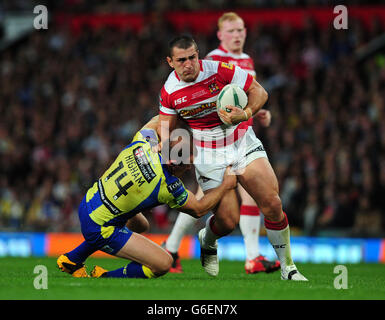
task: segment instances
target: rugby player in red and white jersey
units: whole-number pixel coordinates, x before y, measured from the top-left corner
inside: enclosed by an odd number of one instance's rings
[[[218,27],[217,36],[220,41],[219,47],[207,54],[206,59],[230,63],[241,68],[249,73],[256,79],[256,73],[254,67],[254,63],[251,57],[243,51],[244,44],[246,39],[246,30],[243,19],[237,14],[233,12],[226,12],[218,20]],[[246,250],[245,270],[247,274],[251,274],[261,272],[269,273],[277,270],[281,267],[278,260],[273,262],[266,259],[259,251],[260,215],[259,209],[253,198],[248,194],[240,184],[238,184],[238,192],[241,200],[239,225],[243,236]],[[183,236],[195,226],[196,219],[182,212],[180,212],[172,230],[166,241],[163,245],[170,253],[174,259],[173,267],[169,271],[179,273],[183,271],[180,262],[178,252]],[[270,125],[271,115],[267,109],[262,109],[257,112],[255,118],[261,126],[266,127]],[[253,116],[248,121],[249,126],[253,126]],[[203,195],[200,188],[198,194]]]
[[[257,137],[247,121],[261,109],[267,100],[268,94],[258,82],[248,73],[237,66],[222,62],[199,59],[199,50],[194,40],[188,36],[174,38],[169,44],[168,63],[173,70],[161,90],[158,132],[162,140],[163,146],[166,147],[180,116],[191,129],[197,151],[194,161],[197,180],[204,193],[208,193],[221,182],[227,165],[231,165],[239,182],[255,201],[264,214],[264,219],[267,236],[277,255],[281,265],[281,278],[285,280],[307,281],[305,277],[299,273],[291,257],[290,240],[290,231],[287,216],[282,210],[281,200],[278,194],[278,182],[261,142]],[[239,207],[235,189],[225,193],[220,203],[206,223],[206,227],[200,230],[198,236],[201,247],[201,261],[206,272],[215,277],[219,271],[219,262],[217,252],[217,240],[233,231],[239,222]],[[229,83],[234,83],[243,88],[248,97],[248,103],[243,110],[234,106],[227,106],[230,112],[221,110],[217,112],[216,103],[217,97],[222,88]]]

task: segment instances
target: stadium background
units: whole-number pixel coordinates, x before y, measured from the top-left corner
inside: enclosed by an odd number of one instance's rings
[[[255,127],[257,136],[261,138],[280,182],[282,202],[291,224],[293,259],[299,262],[385,262],[385,76],[384,35],[385,7],[374,1],[307,1],[221,0],[199,1],[92,1],[72,0],[50,1],[5,1],[0,4],[0,256],[56,256],[82,241],[76,210],[85,190],[103,172],[107,165],[140,127],[158,112],[158,92],[170,70],[165,60],[168,41],[177,33],[191,33],[197,41],[202,55],[217,47],[216,20],[223,11],[235,10],[244,18],[248,31],[245,50],[254,59],[258,80],[270,94],[266,107],[273,113],[272,125],[266,129]],[[160,243],[170,231],[177,213],[162,206],[146,213],[151,225],[149,237]],[[233,260],[243,260],[245,254],[240,233],[238,229],[233,234],[220,240],[219,257]],[[347,4],[349,17],[347,30],[333,29],[333,5]],[[35,30],[32,25],[34,5],[46,4],[49,15],[48,29]],[[195,235],[191,233],[182,242],[181,258],[197,257],[199,248]],[[275,255],[265,236],[262,227],[261,250],[269,259]]]

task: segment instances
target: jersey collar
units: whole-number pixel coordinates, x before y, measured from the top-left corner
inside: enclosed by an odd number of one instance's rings
[[[225,49],[222,45],[219,45],[218,49],[225,52],[225,53],[229,53],[229,51]]]
[[[236,58],[238,58],[242,56],[243,52],[239,54],[237,54],[233,53],[227,50],[221,45],[219,45],[218,49],[222,51],[227,54],[228,54],[228,56]]]

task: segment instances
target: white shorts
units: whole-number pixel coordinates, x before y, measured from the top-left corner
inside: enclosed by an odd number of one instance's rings
[[[252,128],[250,126],[243,137],[231,144],[218,148],[213,148],[197,146],[197,153],[194,159],[195,171],[197,180],[203,191],[205,191],[219,186],[222,182],[224,173],[227,166],[232,165],[232,169],[238,174],[242,174],[242,170],[254,160],[260,158],[268,158],[261,141],[256,136]]]

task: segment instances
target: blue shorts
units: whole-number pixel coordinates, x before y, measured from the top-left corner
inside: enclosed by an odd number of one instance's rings
[[[132,232],[125,226],[122,227],[110,226],[105,227],[97,224],[91,219],[89,215],[93,210],[86,204],[86,195],[81,202],[79,206],[78,213],[81,225],[81,230],[86,242],[95,248],[95,251],[100,250],[112,255],[114,255],[124,246],[131,236]]]

